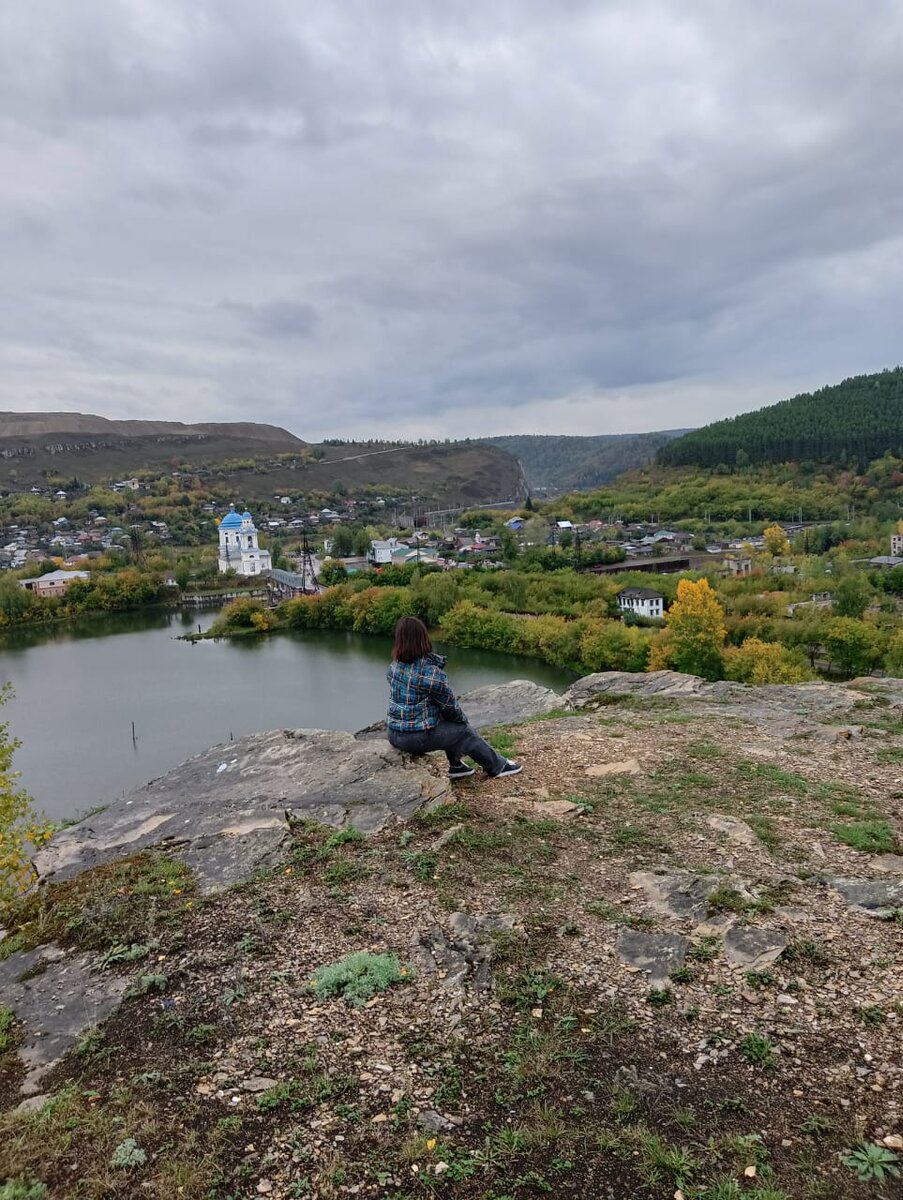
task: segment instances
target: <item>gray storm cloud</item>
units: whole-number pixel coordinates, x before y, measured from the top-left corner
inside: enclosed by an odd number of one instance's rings
[[[903,250],[903,86],[898,65],[903,36],[903,5],[885,0],[865,6],[802,2],[502,0],[491,5],[415,0],[318,4],[236,0],[5,0],[0,15],[0,408],[77,409],[106,415],[279,422],[303,436],[625,431],[694,424],[847,375],[900,362]]]

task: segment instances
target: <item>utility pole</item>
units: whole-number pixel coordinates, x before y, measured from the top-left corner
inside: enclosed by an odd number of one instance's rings
[[[302,531],[302,539],[300,548],[301,558],[301,591],[306,594],[317,594],[320,590],[320,586],[314,570],[306,526]]]

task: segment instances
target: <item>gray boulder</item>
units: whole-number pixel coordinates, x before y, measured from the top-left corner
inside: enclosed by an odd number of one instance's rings
[[[386,742],[359,741],[345,732],[301,730],[265,732],[209,749],[82,822],[58,833],[36,859],[40,877],[62,879],[111,860],[153,847],[170,849],[196,871],[203,891],[214,891],[250,877],[257,869],[281,862],[290,834],[290,821],[314,819],[337,828],[350,824],[365,833],[376,832],[393,819],[407,819],[421,808],[443,801],[451,787],[443,771],[428,758],[413,759],[392,749]]]
[[[564,697],[551,689],[543,687],[528,680],[514,680],[504,684],[482,686],[464,694],[458,698],[470,724],[476,729],[485,729],[501,725],[516,724],[566,706]],[[354,736],[359,740],[386,739],[386,721],[381,720],[357,732]]]

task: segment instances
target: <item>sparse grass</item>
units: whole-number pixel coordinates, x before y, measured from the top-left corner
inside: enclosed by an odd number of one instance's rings
[[[692,758],[707,761],[717,761],[721,759],[725,756],[725,752],[721,747],[714,743],[706,740],[701,740],[689,744],[686,748],[686,753]]]
[[[612,830],[609,836],[614,849],[621,852],[641,849],[649,852],[664,853],[670,853],[670,846],[658,833],[645,827],[631,824],[623,824]]]
[[[401,858],[414,877],[421,882],[428,882],[434,879],[439,861],[439,856],[436,852],[410,850],[412,851],[402,851]]]
[[[775,1049],[770,1039],[766,1036],[755,1033],[749,1033],[742,1040],[739,1047],[740,1053],[749,1063],[765,1067],[772,1067],[775,1062]]]
[[[872,854],[893,853],[898,849],[898,843],[895,834],[887,821],[877,819],[832,826],[832,832],[839,841],[858,851]]]
[[[117,947],[137,946],[176,936],[186,907],[192,902],[195,884],[187,865],[165,854],[142,853],[85,872],[65,882],[52,883],[25,896],[7,907],[3,917],[8,936],[0,942],[0,960],[15,952],[54,942],[109,953]]]
[[[809,964],[813,966],[823,967],[829,965],[831,961],[831,957],[820,944],[811,939],[793,940],[785,949],[782,956],[785,961],[790,963]]]
[[[645,916],[631,914],[603,899],[596,899],[588,902],[584,907],[585,912],[607,921],[634,929],[649,929],[655,924],[652,918]]]
[[[750,911],[754,908],[754,903],[743,897],[738,890],[728,887],[720,887],[711,893],[707,899],[708,910],[711,915],[722,913],[732,913],[741,915]]]
[[[466,820],[470,815],[470,810],[466,805],[460,802],[449,802],[428,810],[422,810],[415,814],[413,820],[416,825],[426,829],[441,829]]]
[[[12,1048],[14,1038],[15,1020],[12,1010],[7,1007],[0,1007],[0,1056],[4,1055],[6,1052]]]
[[[759,813],[747,813],[744,819],[759,839],[768,850],[774,852],[780,847],[781,839],[776,828],[774,819],[767,815]]]
[[[711,962],[717,955],[722,940],[716,935],[703,935],[698,942],[689,946],[685,957],[693,961],[702,962]]]
[[[885,764],[898,764],[903,762],[903,747],[893,746],[891,747],[882,747],[876,752],[875,757],[877,762]]]
[[[482,732],[482,737],[501,755],[508,758],[516,756],[518,744],[517,736],[509,728],[502,727]]]

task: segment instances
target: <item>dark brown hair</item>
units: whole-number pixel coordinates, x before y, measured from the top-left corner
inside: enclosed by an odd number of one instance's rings
[[[405,663],[412,662],[430,653],[432,647],[426,626],[418,618],[410,616],[400,617],[396,624],[394,634],[393,659]]]

